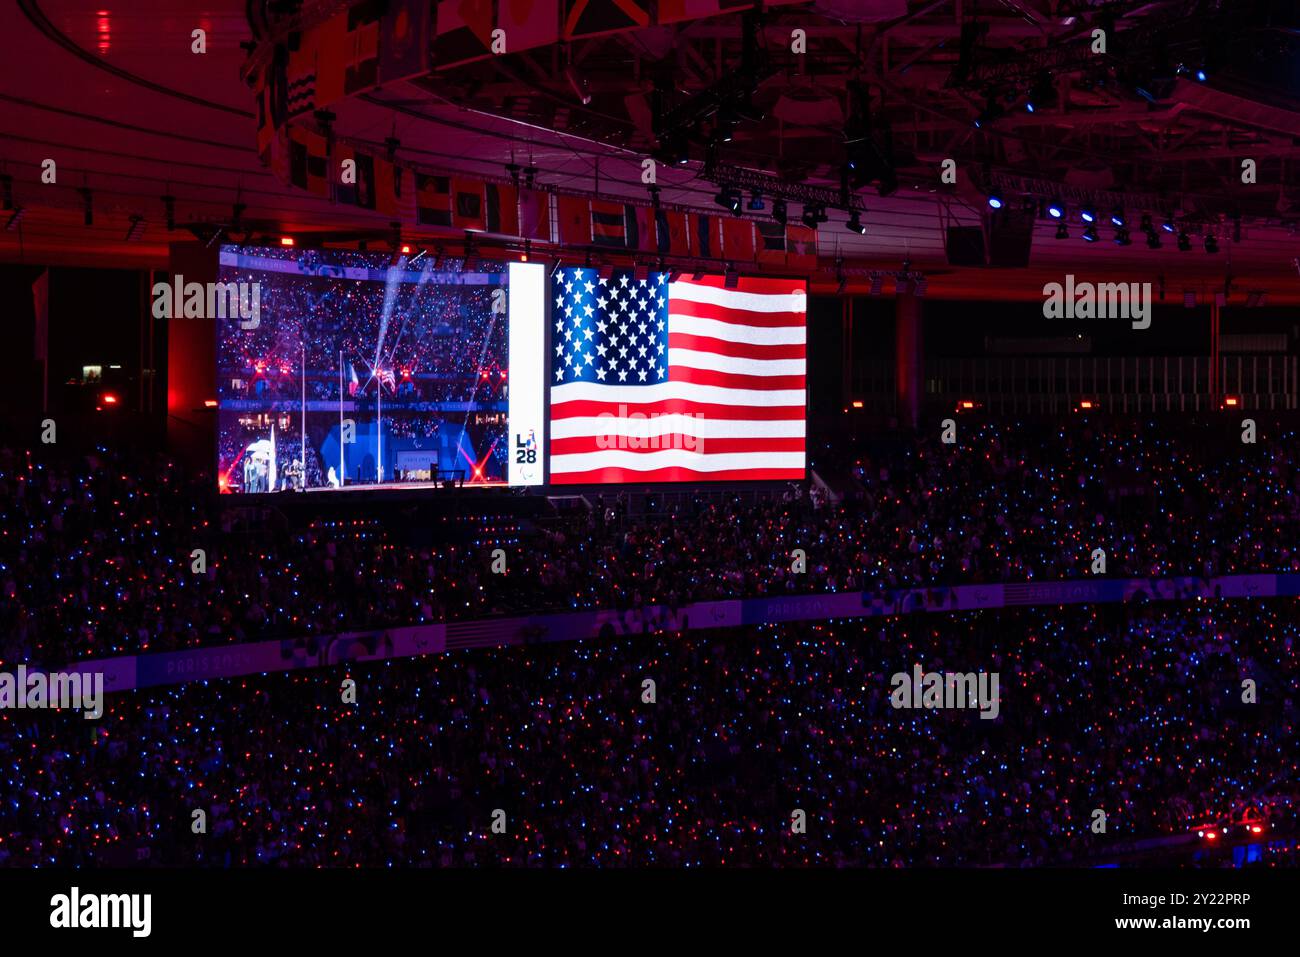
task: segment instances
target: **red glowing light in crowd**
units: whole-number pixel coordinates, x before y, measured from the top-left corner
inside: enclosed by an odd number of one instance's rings
[[[1230,396],[1225,398],[1224,402],[1225,406],[1230,407],[1234,407],[1239,404],[1239,400],[1235,397]]]
[[[400,247],[400,252],[405,255],[411,253],[411,247],[408,245],[404,245]]]
[[[1208,831],[1205,835],[1207,839],[1212,840],[1216,840],[1218,836],[1218,833],[1214,831]]]
[[[294,238],[290,236],[282,236],[280,239],[280,245],[284,247],[292,247],[296,244]]]
[[[864,402],[861,400],[853,400],[852,407],[856,409],[860,409],[864,408]]]
[[[1080,404],[1080,408],[1087,410],[1093,408],[1093,403],[1088,400],[1083,400]]]
[[[203,401],[206,408],[216,408],[218,405],[218,401],[214,399],[207,399]]]
[[[105,393],[102,398],[103,403],[107,405],[116,405],[119,399],[113,393]]]

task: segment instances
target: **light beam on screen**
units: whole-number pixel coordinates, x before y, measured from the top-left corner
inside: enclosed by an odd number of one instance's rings
[[[508,275],[508,368],[510,381],[508,395],[508,436],[509,444],[508,481],[511,486],[534,486],[543,484],[544,442],[544,367],[546,272],[544,264],[511,262]]]

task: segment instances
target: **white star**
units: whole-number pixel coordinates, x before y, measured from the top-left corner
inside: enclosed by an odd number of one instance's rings
[[[656,346],[659,355],[663,355],[664,349],[664,344],[660,341]]]
[[[600,343],[596,345],[597,353],[600,357],[604,357],[607,348],[606,344]]]
[[[602,310],[606,310],[607,300],[602,296],[597,299],[597,307]]]
[[[555,351],[557,359],[558,358],[562,357],[564,347],[562,343],[557,345]]]
[[[564,305],[564,296],[559,294],[556,298],[556,307],[559,308]]]
[[[661,367],[657,369],[658,378],[662,379],[665,374],[665,370]]]
[[[592,353],[588,353],[583,356],[584,361],[588,365],[593,364],[595,357]]]
[[[643,358],[646,356],[647,350],[646,346],[642,345],[643,346],[638,347],[638,352],[640,357]]]
[[[598,319],[596,325],[597,331],[603,334],[606,332],[607,325],[603,319]]]
[[[619,347],[619,353],[621,358],[626,358],[628,354],[628,347]]]
[[[630,278],[628,274],[624,273],[620,278],[622,287],[626,288],[629,284]]]
[[[667,274],[662,272],[658,273],[658,281],[661,286],[667,282]]]
[[[602,276],[598,280],[598,284],[601,286],[606,286],[608,282],[607,278]]]
[[[638,373],[639,377],[639,381],[646,381],[647,375],[647,370],[639,370]]]
[[[626,370],[619,370],[618,375],[619,381],[621,382],[626,380],[627,373]]]
[[[564,337],[566,341],[572,341],[573,331],[574,330],[566,329],[564,333]]]
[[[640,287],[644,289],[648,287],[648,282],[645,278],[639,281]]]
[[[600,381],[604,380],[606,376],[606,369],[603,367],[597,367],[596,372],[597,379]]]
[[[640,335],[644,335],[647,333],[648,325],[644,322],[638,323],[638,330]]]
[[[593,338],[594,332],[589,328],[584,328],[582,331],[584,335],[586,340],[589,341]]]
[[[557,335],[563,331],[563,320],[558,320],[555,327]]]
[[[583,308],[586,317],[590,317],[593,313],[593,308],[590,304],[586,304]]]
[[[565,291],[570,294],[573,292],[574,284],[571,280],[565,284]]]
[[[571,367],[573,364],[573,354],[566,354],[564,358],[565,365]]]
[[[555,372],[556,380],[561,382],[563,378],[563,369],[557,368]]]
[[[584,288],[586,293],[590,294],[594,292],[595,287],[593,283],[587,280],[584,284]]]

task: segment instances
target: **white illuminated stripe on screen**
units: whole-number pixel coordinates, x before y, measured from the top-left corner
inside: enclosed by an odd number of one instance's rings
[[[544,335],[545,265],[538,263],[510,263],[508,270],[508,408],[507,437],[509,455],[507,476],[510,486],[533,486],[542,484],[545,458],[544,399]]]

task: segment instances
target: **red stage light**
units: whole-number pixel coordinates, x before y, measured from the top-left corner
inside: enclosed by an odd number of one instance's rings
[[[853,400],[852,407],[856,409],[860,409],[864,408],[864,402],[861,400]]]
[[[116,405],[119,399],[113,393],[105,393],[102,398],[102,402],[107,405]]]
[[[400,251],[403,255],[411,253],[411,247],[408,245],[404,245],[400,247]]]
[[[214,399],[208,399],[204,401],[205,407],[210,408],[216,408],[218,405],[218,401]]]
[[[296,244],[294,238],[290,236],[282,236],[280,239],[280,245],[284,247],[292,247]]]

